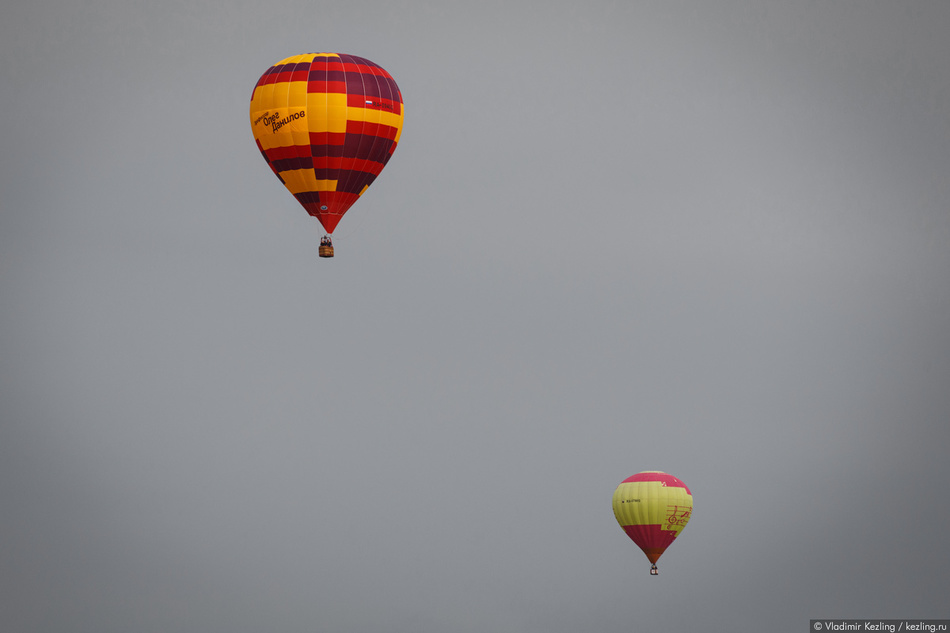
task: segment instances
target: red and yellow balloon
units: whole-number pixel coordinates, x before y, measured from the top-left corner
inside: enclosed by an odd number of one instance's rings
[[[286,58],[269,68],[258,80],[250,100],[250,122],[257,145],[271,169],[311,216],[317,218],[329,235],[343,216],[373,182],[390,159],[399,141],[404,117],[402,96],[398,86],[386,70],[365,58],[338,53],[309,53]]]
[[[652,565],[651,574],[657,575],[656,562],[683,530],[690,518],[693,506],[692,494],[686,484],[674,476],[658,471],[646,471],[634,475],[621,482],[613,494],[612,504],[615,517],[624,531],[643,551]]]

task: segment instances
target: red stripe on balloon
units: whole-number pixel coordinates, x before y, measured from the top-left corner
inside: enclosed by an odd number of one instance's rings
[[[667,548],[675,539],[677,532],[670,530],[663,530],[661,525],[630,525],[622,527],[626,533],[644,552],[650,561],[655,564],[657,560]]]

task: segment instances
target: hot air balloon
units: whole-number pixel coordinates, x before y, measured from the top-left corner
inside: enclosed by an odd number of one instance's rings
[[[673,476],[659,471],[646,471],[634,475],[621,482],[613,494],[612,504],[615,517],[624,531],[643,551],[651,563],[651,575],[658,575],[656,562],[666,549],[677,537],[689,521],[693,505],[691,492],[684,482]]]
[[[342,217],[375,180],[392,155],[399,140],[404,116],[401,92],[387,70],[364,58],[338,53],[311,53],[286,58],[269,68],[258,80],[250,100],[250,121],[257,146],[275,174],[311,216],[316,217],[326,232],[319,250],[320,257],[333,257],[331,235]]]

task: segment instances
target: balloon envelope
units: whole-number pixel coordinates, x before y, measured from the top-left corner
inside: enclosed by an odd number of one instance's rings
[[[377,177],[390,158],[399,140],[403,122],[403,104],[400,90],[390,75],[382,68],[369,60],[351,55],[331,53],[311,53],[286,58],[268,69],[259,79],[251,96],[250,117],[253,134],[258,147],[273,171],[309,214],[317,218],[328,233],[332,233],[342,217]]]
[[[645,471],[625,479],[616,489],[613,496],[613,511],[618,522],[628,536],[643,550],[650,562],[654,564],[685,527],[691,515],[693,505],[691,492],[684,482],[673,476],[659,471]]]

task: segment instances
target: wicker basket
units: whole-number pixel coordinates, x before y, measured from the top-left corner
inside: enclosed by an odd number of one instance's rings
[[[319,257],[324,258],[332,258],[334,255],[334,250],[333,246],[321,245],[319,248]]]

